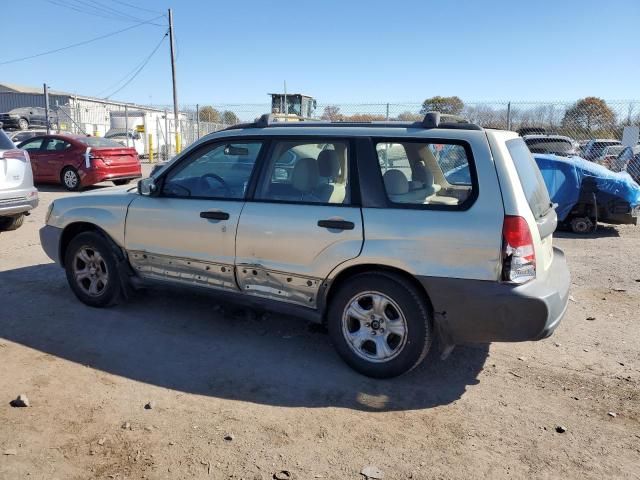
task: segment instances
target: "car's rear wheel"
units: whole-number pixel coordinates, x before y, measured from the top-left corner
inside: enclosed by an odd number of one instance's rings
[[[113,180],[114,185],[119,186],[125,185],[129,183],[130,181],[130,179],[122,179],[118,180]]]
[[[18,128],[21,130],[26,130],[29,128],[29,124],[28,120],[24,118],[20,118],[18,121]]]
[[[23,225],[25,216],[24,214],[15,215],[6,217],[0,217],[0,231],[11,231],[16,229]]]
[[[386,378],[397,376],[410,371],[424,359],[432,342],[433,332],[431,317],[423,294],[410,283],[400,276],[384,273],[368,273],[357,275],[345,281],[332,299],[328,314],[328,328],[333,343],[343,360],[358,372],[371,377]]]
[[[78,173],[76,169],[72,167],[65,167],[61,173],[61,181],[63,185],[67,190],[72,191],[76,191],[80,189],[81,182]]]
[[[72,239],[64,255],[65,269],[68,282],[71,288],[79,300],[90,306],[97,307],[105,307],[113,305],[119,300],[121,292],[121,281],[118,272],[118,263],[112,246],[104,236],[96,232],[83,232]]]

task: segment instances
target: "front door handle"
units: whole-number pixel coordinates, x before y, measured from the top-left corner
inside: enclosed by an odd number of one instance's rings
[[[204,212],[200,212],[200,218],[219,220],[228,220],[230,216],[229,213],[220,211],[202,211]]]
[[[332,220],[319,220],[317,224],[319,227],[331,229],[348,230],[352,230],[355,228],[355,224],[353,222],[342,220]]]

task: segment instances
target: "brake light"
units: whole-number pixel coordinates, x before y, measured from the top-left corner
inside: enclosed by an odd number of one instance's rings
[[[502,274],[503,280],[521,284],[536,278],[536,264],[535,253],[532,236],[527,223],[524,218],[517,216],[505,216],[503,228],[503,269]]]
[[[0,152],[0,158],[11,159],[15,159],[29,161],[29,156],[27,151],[25,151],[18,149],[11,149],[13,150],[9,150],[2,152]]]

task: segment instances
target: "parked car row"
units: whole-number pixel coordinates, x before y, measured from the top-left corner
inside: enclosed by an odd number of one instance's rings
[[[116,185],[123,185],[136,178],[141,178],[141,165],[135,148],[125,148],[116,141],[97,137],[63,134],[48,135],[44,132],[34,131],[22,131],[9,137],[0,124],[0,231],[14,230],[20,227],[31,210],[38,205],[38,192],[33,184],[50,183],[62,184],[66,189],[74,191],[100,182],[111,181]]]

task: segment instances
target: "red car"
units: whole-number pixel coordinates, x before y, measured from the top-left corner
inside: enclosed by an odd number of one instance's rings
[[[123,185],[133,179],[141,177],[141,167],[138,155],[135,148],[124,147],[116,141],[104,138],[65,134],[53,134],[33,137],[20,143],[17,147],[27,151],[30,157],[35,183],[60,183],[69,190],[76,190],[105,181],[112,181],[116,185]]]

